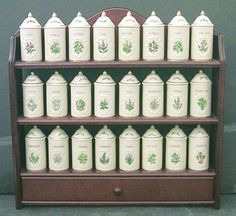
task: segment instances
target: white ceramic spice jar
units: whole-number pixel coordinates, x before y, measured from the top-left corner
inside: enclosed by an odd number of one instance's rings
[[[142,137],[142,167],[144,170],[151,171],[155,171],[160,170],[162,169],[163,159],[163,138],[162,136],[156,128],[152,125],[144,134]]]
[[[204,11],[201,11],[200,16],[198,16],[192,24],[191,27],[191,59],[196,60],[210,60],[212,59],[213,49],[213,30],[214,26],[210,19],[206,16]]]
[[[26,117],[31,118],[36,117],[40,117],[44,115],[44,107],[43,88],[43,84],[42,82],[37,75],[34,74],[34,72],[31,72],[31,73],[25,80],[22,84],[23,88],[23,115]]]
[[[189,169],[199,171],[207,170],[209,167],[209,136],[205,130],[199,125],[189,134],[189,144],[188,159],[188,163]]]
[[[28,133],[25,138],[26,165],[26,169],[30,171],[41,171],[46,169],[46,137],[40,129],[35,126],[28,132]]]
[[[73,134],[72,138],[72,169],[78,171],[84,171],[92,169],[93,160],[92,151],[92,137],[90,133],[82,126]]]
[[[99,131],[95,137],[95,166],[97,170],[102,171],[111,171],[116,169],[116,138],[114,134],[112,132],[107,126],[108,125],[104,125],[104,127]]]
[[[178,117],[182,117],[187,116],[188,98],[188,83],[187,81],[181,73],[180,73],[178,69],[168,80],[167,83],[167,116]]]
[[[211,115],[211,93],[212,83],[211,81],[205,73],[201,70],[199,70],[199,71],[194,77],[191,81],[190,86],[190,115],[196,117],[207,117]]]
[[[140,107],[139,109],[140,103],[140,98],[139,100],[140,92],[140,83],[137,78],[133,75],[131,71],[129,71],[122,79],[119,83],[119,115],[125,117],[135,117],[139,115]]]
[[[180,127],[176,125],[173,129],[170,130],[166,137],[166,161],[165,159],[166,168],[167,170],[178,171],[182,171],[186,169],[186,161],[187,141],[187,137],[183,131],[183,130],[179,128]]]
[[[65,61],[66,59],[66,30],[65,32],[66,27],[63,23],[57,16],[55,12],[54,12],[51,17],[45,25],[44,28],[44,33],[45,53],[45,61]]]
[[[42,32],[42,27],[34,17],[33,17],[31,12],[29,12],[27,17],[20,26],[20,34],[21,54],[21,60],[24,61],[41,61],[42,59],[42,35],[41,30]]]
[[[115,26],[114,24],[108,16],[107,18],[105,11],[103,11],[101,15],[97,20],[93,26],[93,55],[94,61],[111,61],[115,59]]]
[[[118,55],[119,60],[126,61],[140,60],[140,25],[137,21],[132,15],[130,11],[128,11],[127,14],[121,21],[118,25]]]
[[[52,117],[63,117],[67,115],[68,111],[67,92],[67,83],[63,76],[61,75],[56,71],[55,72],[48,80],[46,84],[47,104],[47,116]]]
[[[48,137],[48,149],[49,165],[49,169],[52,171],[64,171],[68,169],[69,169],[69,147],[68,136],[63,129],[60,128],[60,126],[56,126],[56,128],[52,130]]]
[[[109,74],[108,75],[106,71],[104,71],[98,78],[94,84],[94,113],[96,117],[113,117],[115,114],[115,87],[116,83],[115,82]]]
[[[186,19],[182,16],[180,11],[178,11],[177,14],[171,21],[168,25],[168,39],[167,56],[168,60],[188,60],[189,58],[189,50],[190,26]]]
[[[164,24],[156,14],[154,10],[149,17],[147,19],[143,25],[143,59],[146,60],[153,60],[151,61],[159,60],[163,60],[164,58],[164,43],[165,45],[164,36]]]
[[[128,127],[128,128],[123,131],[119,138],[119,168],[124,171],[134,171],[139,169],[140,167],[140,137],[138,133],[137,133],[135,129],[134,130],[130,124]]]
[[[84,74],[80,71],[74,78],[70,84],[71,94],[71,116],[76,117],[87,117],[91,115],[91,84],[90,82]]]
[[[158,117],[163,116],[164,104],[164,84],[160,77],[158,76],[154,70],[144,79],[142,83],[143,87],[142,92],[143,96],[142,97],[142,108],[143,116],[150,117]]]
[[[68,27],[69,37],[69,60],[72,61],[86,61],[90,60],[90,26],[86,19],[82,16],[80,12],[78,12],[77,17],[75,17],[69,25]]]

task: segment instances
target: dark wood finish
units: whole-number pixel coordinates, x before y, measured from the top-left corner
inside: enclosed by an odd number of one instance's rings
[[[19,30],[11,39],[10,44],[9,67],[10,100],[11,104],[11,116],[14,172],[15,182],[16,208],[20,208],[24,205],[135,205],[141,204],[148,205],[182,205],[186,204],[191,205],[214,205],[216,209],[220,207],[220,185],[222,154],[223,118],[224,80],[225,66],[225,58],[223,36],[217,31],[214,32],[214,52],[212,61],[158,61],[150,62],[141,60],[133,62],[122,62],[118,61],[104,62],[96,62],[92,61],[80,62],[71,62],[67,61],[61,62],[22,62],[20,59],[20,51]],[[168,117],[152,118],[139,117],[133,118],[124,118],[120,117],[108,118],[98,118],[94,117],[84,118],[75,118],[71,117],[57,118],[50,118],[46,117],[30,119],[22,117],[22,91],[21,86],[23,69],[40,68],[123,68],[174,68],[212,68],[213,92],[213,116],[206,118],[195,118],[191,117],[177,118]],[[42,172],[28,172],[24,170],[25,165],[24,152],[24,130],[25,126],[34,124],[39,125],[53,125],[60,124],[67,125],[90,124],[182,124],[190,125],[201,124],[210,125],[211,141],[211,169],[203,172],[196,172],[188,170],[181,172],[171,172],[163,170],[156,172],[149,172],[141,170],[136,172],[127,172],[117,171],[104,173],[93,170],[89,172],[74,172],[70,170],[62,173],[58,173],[46,171]],[[110,18],[117,25],[128,10],[123,8],[112,8],[105,11]],[[92,25],[101,13],[101,11],[87,20]],[[141,25],[145,18],[134,12],[132,12]],[[117,38],[117,27],[116,29],[116,40]],[[117,48],[116,50],[116,60],[117,58]],[[48,70],[41,70],[40,71],[45,72]]]

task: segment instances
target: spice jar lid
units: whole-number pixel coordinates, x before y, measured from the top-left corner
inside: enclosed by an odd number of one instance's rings
[[[52,130],[53,131],[49,134],[48,138],[50,139],[54,139],[57,140],[68,138],[68,136],[64,130],[59,127],[61,126],[56,126],[56,128]]]
[[[159,131],[156,129],[154,125],[153,125],[144,133],[143,137],[145,138],[154,139],[163,138]]]
[[[126,16],[124,17],[123,18],[119,24],[118,23],[118,27],[140,27],[140,25],[135,18],[136,17],[133,17],[130,11],[128,11]]]
[[[28,75],[23,84],[42,84],[42,82],[38,76],[34,74],[36,73],[32,72],[31,72],[29,76]]]
[[[208,76],[202,71],[204,70],[199,70],[199,72],[195,75],[191,81],[191,83],[212,83]]]
[[[120,136],[120,138],[127,139],[139,139],[140,137],[139,135],[134,128],[133,129],[131,125],[128,125],[128,128],[124,130]]]
[[[101,15],[94,24],[93,27],[113,27],[114,29],[115,25],[114,24],[108,16],[106,16],[106,12],[104,10],[101,14]]]
[[[44,133],[38,128],[36,127],[38,126],[33,126],[33,128],[27,133],[26,138],[33,139],[41,139],[46,137]]]
[[[112,131],[106,126],[108,125],[104,125],[102,129],[101,128],[97,134],[96,134],[95,138],[98,139],[112,139],[116,138]]]
[[[187,138],[186,134],[184,133],[182,129],[181,130],[177,124],[174,128],[172,128],[166,136],[166,137],[171,138],[179,139],[183,139]]]
[[[81,12],[78,12],[77,15],[68,26],[69,27],[71,28],[76,27],[74,28],[78,27],[82,27],[81,28],[85,27],[89,28],[90,26],[86,19],[82,16]]]
[[[65,28],[65,26],[63,22],[62,23],[61,19],[58,18],[55,12],[52,14],[52,16],[47,22],[44,27],[45,28]]]
[[[150,72],[151,73],[147,75],[143,82],[143,83],[154,84],[163,84],[163,82],[159,75],[157,74],[156,74],[155,70],[153,70]]]
[[[91,84],[87,77],[80,71],[74,78],[71,82],[70,85],[91,85]]]
[[[157,15],[156,17],[156,12],[154,11],[152,11],[151,16],[148,17],[144,23],[143,26],[144,27],[148,26],[151,27],[164,26],[163,22],[161,20]]]
[[[81,125],[79,129],[78,128],[74,134],[73,133],[72,139],[92,139],[92,135],[89,133],[87,129],[86,129]]]
[[[188,82],[185,78],[180,72],[179,70],[175,70],[177,71],[173,74],[172,74],[170,78],[168,79],[167,84],[172,83],[174,83],[187,84]]]
[[[199,125],[197,125],[197,127],[193,129],[191,133],[190,132],[189,137],[194,138],[204,138],[209,136],[208,133],[203,129],[205,128],[203,128]]]
[[[109,74],[105,71],[103,71],[103,72],[97,79],[95,83],[112,84],[116,83],[115,82]]]
[[[29,12],[28,15],[27,19],[26,17],[25,19],[22,23],[19,28],[21,29],[28,28],[42,28],[42,27],[39,23],[33,16],[31,12]]]
[[[66,84],[67,83],[63,76],[56,71],[55,72],[49,79],[48,78],[47,84]]]
[[[169,26],[175,26],[188,27],[190,26],[186,19],[183,17],[180,11],[178,11],[175,17],[172,18],[172,19],[168,25]]]
[[[192,24],[191,26],[198,26],[202,27],[206,26],[208,27],[212,27],[214,26],[210,19],[207,17],[204,11],[201,11],[200,15],[198,16]]]
[[[133,75],[131,71],[129,71],[122,79],[120,82],[120,83],[125,84],[139,84],[140,83],[138,79],[137,80],[136,76]]]

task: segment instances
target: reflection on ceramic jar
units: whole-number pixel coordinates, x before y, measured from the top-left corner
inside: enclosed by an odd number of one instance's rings
[[[189,45],[190,29],[190,25],[186,20],[181,14],[178,10],[177,14],[171,21],[168,25],[168,41],[167,56],[168,60],[188,60],[189,58]]]
[[[129,71],[122,79],[119,84],[119,115],[125,117],[135,117],[139,115],[139,113],[140,107],[139,109],[140,103],[140,98],[139,100],[140,92],[140,83],[137,78],[133,75],[131,71]]]
[[[143,25],[143,59],[146,60],[163,60],[164,58],[164,24],[156,14],[154,10],[149,17],[147,19]]]
[[[83,18],[80,12],[78,12],[77,17],[74,18],[68,27],[69,35],[69,60],[72,61],[86,61],[90,60],[90,26],[89,24],[84,17]]]
[[[104,125],[104,127],[99,131],[95,137],[95,166],[97,170],[102,171],[111,171],[116,169],[116,138],[114,134],[112,132],[107,126],[108,125]]]
[[[188,161],[189,169],[199,171],[207,170],[209,167],[209,136],[205,130],[199,125],[189,134],[189,146]]]
[[[182,129],[180,129],[177,125],[172,129],[170,131],[166,137],[166,161],[165,159],[166,168],[167,170],[176,171],[182,171],[186,169],[186,157],[187,141],[187,137],[185,134]]]
[[[211,81],[205,73],[201,70],[199,70],[199,71],[194,77],[191,81],[190,96],[190,115],[196,117],[207,117],[211,115],[211,93],[212,83]]]
[[[168,80],[167,83],[167,116],[178,117],[182,117],[187,116],[188,96],[188,83],[187,81],[181,73],[180,73],[178,69]]]
[[[60,126],[57,126],[50,134],[48,137],[48,145],[49,165],[49,169],[52,171],[64,171],[68,169],[69,169],[69,147],[68,136],[63,129],[60,128]]]
[[[23,89],[23,115],[26,117],[31,118],[36,117],[40,117],[44,115],[44,107],[43,88],[43,84],[42,82],[37,75],[34,74],[34,72],[30,72],[32,73],[25,79],[24,83],[22,83]]]
[[[212,59],[213,49],[213,30],[214,26],[208,17],[206,16],[204,11],[201,11],[201,15],[197,17],[191,26],[191,58],[194,60],[210,60]]]
[[[155,171],[160,170],[162,169],[163,151],[163,138],[162,136],[156,128],[152,125],[144,134],[142,137],[142,167],[144,170],[151,171]]]
[[[115,87],[116,83],[115,82],[109,74],[105,71],[100,75],[94,84],[94,113],[96,117],[113,117],[115,114]]]
[[[33,17],[31,12],[29,12],[27,17],[20,26],[20,34],[21,54],[21,60],[24,61],[41,61],[42,59],[42,35],[41,33],[42,27],[34,17]]]
[[[108,16],[107,18],[105,11],[103,11],[101,15],[97,20],[93,26],[93,57],[95,61],[111,61],[115,59],[115,26],[114,24]]]
[[[63,117],[67,115],[68,111],[67,92],[67,83],[63,76],[61,75],[56,71],[55,72],[49,79],[46,84],[47,102],[47,116],[52,117]]]
[[[119,51],[119,60],[126,61],[139,60],[140,58],[140,26],[136,19],[132,15],[130,11],[128,11],[127,14],[121,21],[118,25]]]
[[[30,171],[41,171],[46,169],[46,137],[40,129],[35,126],[28,132],[28,133],[25,138],[25,143],[26,165],[26,169]]]
[[[123,131],[119,138],[119,168],[124,171],[134,171],[139,169],[140,167],[140,137],[138,133],[137,133],[135,129],[134,130],[130,124],[128,127],[128,128]]]
[[[83,75],[84,74],[80,71],[77,76],[76,75],[70,84],[71,92],[71,116],[76,117],[89,117],[91,114],[91,84],[87,77]]]
[[[92,153],[92,137],[90,133],[82,126],[73,134],[72,138],[72,166],[73,170],[80,171],[84,171],[92,169],[93,160]]]
[[[158,76],[154,70],[145,78],[145,79],[142,84],[143,86],[142,106],[143,116],[150,117],[158,117],[163,116],[163,111],[164,103],[163,99],[164,93],[164,84],[160,77]]]
[[[66,27],[63,23],[57,16],[55,12],[54,12],[51,17],[45,25],[44,28],[44,33],[45,53],[45,61],[65,61],[66,59],[66,34],[65,29]]]

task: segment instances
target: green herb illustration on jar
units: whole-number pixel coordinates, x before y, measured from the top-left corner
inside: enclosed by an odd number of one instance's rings
[[[207,104],[207,100],[203,97],[202,97],[200,98],[199,98],[197,103],[201,110],[204,110],[206,108]]]
[[[100,105],[98,106],[100,106],[100,110],[107,110],[108,108],[108,102],[105,98],[104,100],[100,101]]]
[[[30,54],[31,56],[32,53],[36,51],[36,49],[33,43],[31,42],[27,42],[25,47],[26,53],[26,54]]]
[[[159,49],[159,46],[157,42],[153,40],[152,41],[148,43],[148,48],[149,52],[151,52],[153,54],[157,53]]]
[[[35,100],[31,98],[28,102],[27,105],[28,109],[32,112],[36,110],[35,109],[37,108],[37,105],[35,101],[33,101]]]
[[[132,51],[132,47],[133,47],[132,43],[126,40],[126,41],[127,42],[123,43],[122,47],[123,53],[124,51],[127,55],[128,54]]]
[[[176,153],[174,152],[171,156],[171,162],[175,164],[176,166],[180,161],[180,156]]]
[[[85,110],[85,106],[86,104],[84,100],[80,99],[76,101],[76,107],[78,111],[82,111]]]
[[[51,46],[50,47],[51,53],[55,55],[61,52],[60,46],[58,42],[53,42]]]
[[[83,165],[87,163],[88,159],[88,158],[87,154],[83,153],[81,153],[78,157],[78,159],[81,165],[82,163]]]
[[[32,152],[29,157],[30,164],[31,162],[34,166],[39,160],[39,157],[36,153]]]
[[[73,45],[74,51],[75,53],[79,54],[83,52],[84,48],[84,46],[82,42],[78,40],[79,41],[75,41]]]
[[[153,99],[150,103],[149,108],[150,106],[150,109],[154,111],[158,109],[159,105],[159,103],[157,99]]]
[[[131,165],[134,161],[133,155],[129,153],[128,153],[125,158],[126,163],[129,165]]]
[[[181,109],[181,106],[182,108],[183,102],[182,104],[179,97],[176,97],[174,100],[173,107],[177,110]]]
[[[197,159],[199,164],[203,164],[204,160],[206,156],[201,152],[199,152],[196,157],[196,159]]]
[[[105,43],[103,39],[101,42],[98,42],[98,50],[100,53],[104,53],[108,52],[108,43]]]
[[[60,154],[58,153],[56,154],[54,154],[53,159],[54,163],[58,165],[61,164],[62,160],[62,158]]]
[[[61,101],[59,99],[55,98],[52,100],[51,101],[53,110],[56,111],[58,111],[59,110],[61,105]]]
[[[134,103],[131,99],[127,99],[129,100],[125,102],[125,107],[128,111],[132,111],[134,108]]]
[[[147,161],[151,164],[155,164],[157,161],[157,155],[153,153],[151,154],[149,154]]]
[[[103,165],[107,165],[108,164],[110,159],[109,159],[108,155],[107,157],[105,151],[102,156],[101,158],[100,156],[100,161]]]
[[[199,51],[204,52],[206,52],[208,49],[208,45],[206,40],[202,40],[200,44],[198,44],[198,47]]]
[[[183,52],[183,43],[180,41],[176,41],[173,46],[173,50],[178,53],[178,54]]]

